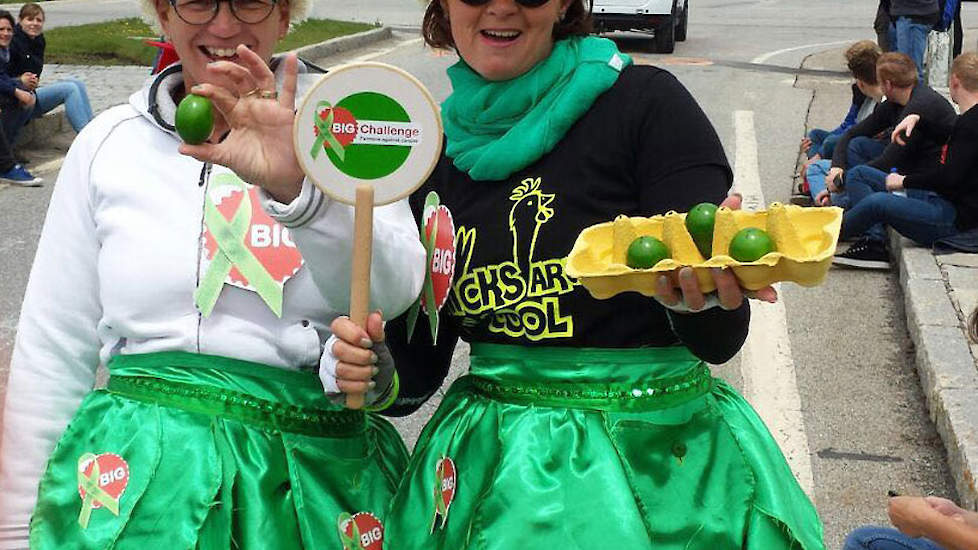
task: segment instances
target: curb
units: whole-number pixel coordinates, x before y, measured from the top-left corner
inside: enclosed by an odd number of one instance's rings
[[[915,363],[930,415],[943,441],[947,452],[949,468],[954,479],[961,507],[972,510],[978,509],[978,489],[975,476],[978,469],[978,372],[963,329],[964,323],[950,297],[948,287],[936,258],[930,249],[918,246],[890,230],[891,249],[899,265],[900,284],[904,294],[906,320],[911,339],[915,346]]]
[[[305,46],[292,51],[301,57],[312,61],[362,47],[392,37],[392,29],[388,27],[384,27],[335,38],[320,43]]]
[[[349,35],[338,37],[315,44],[308,45],[291,51],[304,58],[311,61],[338,54],[393,37],[391,27],[382,27]],[[33,121],[24,127],[19,142],[21,147],[27,147],[36,143],[43,143],[53,136],[64,131],[73,131],[66,117],[64,107],[58,107],[55,111]]]

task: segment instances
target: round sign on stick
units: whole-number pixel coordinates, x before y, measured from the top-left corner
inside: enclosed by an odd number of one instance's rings
[[[293,130],[294,145],[300,165],[309,179],[332,199],[355,206],[350,318],[360,327],[365,327],[369,302],[373,207],[388,204],[406,197],[423,183],[433,171],[442,149],[442,126],[437,104],[424,86],[407,72],[389,65],[371,62],[350,64],[331,69],[307,94],[297,112]],[[348,395],[348,408],[362,408],[364,395]]]

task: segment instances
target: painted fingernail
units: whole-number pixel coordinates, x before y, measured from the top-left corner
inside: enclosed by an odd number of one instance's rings
[[[368,384],[368,388],[371,390],[375,388],[376,386],[376,382],[372,381],[371,380]]]
[[[368,349],[372,347],[373,343],[371,339],[367,338],[362,338],[360,341],[360,346]]]
[[[378,374],[379,374],[380,370],[378,367],[373,367],[372,370],[372,375],[375,376]]]
[[[680,272],[680,276],[685,280],[692,280],[694,277],[694,273],[690,270],[683,270]]]
[[[370,363],[373,364],[377,364],[379,361],[377,354],[372,352],[370,356]]]
[[[191,92],[199,92],[203,90],[203,87],[200,85],[195,85],[191,88]]]
[[[668,277],[667,277],[663,275],[658,278],[657,284],[661,287],[666,288],[664,287],[668,287]]]

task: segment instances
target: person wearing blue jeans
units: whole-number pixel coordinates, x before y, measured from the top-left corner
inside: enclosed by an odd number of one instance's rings
[[[64,103],[68,120],[75,132],[79,132],[93,117],[92,109],[89,102],[86,87],[82,81],[75,79],[67,79],[39,87],[35,90],[37,99],[32,118],[38,118]]]
[[[39,86],[40,77],[43,67],[46,42],[42,31],[45,19],[43,10],[38,3],[27,3],[22,6],[9,50],[10,58],[6,68],[6,74],[17,80],[20,87],[34,92],[36,99],[34,108],[19,115],[4,126],[11,144],[15,143],[21,129],[31,118],[39,118],[61,104],[65,105],[66,115],[74,130],[78,132],[94,117],[85,86],[80,80],[68,79]]]
[[[907,189],[904,197],[887,191],[887,173],[867,165],[860,165],[847,172],[845,188],[851,207],[844,213],[840,238],[845,240],[860,236],[864,237],[849,249],[862,251],[859,257],[849,254],[836,255],[833,263],[855,267],[889,269],[889,259],[885,245],[886,236],[885,225],[889,225],[900,234],[924,246],[931,246],[934,241],[957,233],[955,204],[935,192],[921,189]]]
[[[802,147],[808,157],[801,167],[801,172],[809,187],[806,191],[804,184],[800,187],[799,200],[792,196],[792,202],[796,204],[809,205],[819,192],[825,188],[825,160],[832,158],[836,145],[845,132],[869,116],[883,99],[883,93],[876,74],[876,62],[882,53],[879,47],[871,41],[864,40],[855,43],[847,49],[845,55],[848,67],[855,80],[852,86],[852,100],[845,118],[838,127],[830,131],[817,128],[810,130],[806,138],[802,140]],[[807,191],[809,195],[802,195]]]
[[[923,79],[924,55],[926,48],[928,33],[940,19],[938,0],[892,0],[889,14],[893,25],[890,36],[893,42],[892,50],[908,55],[916,63],[919,79]]]
[[[930,134],[932,138],[948,135],[941,164],[929,170],[903,175],[896,171],[888,174],[871,165],[857,166],[846,173],[845,184],[851,207],[843,216],[840,238],[863,237],[848,250],[835,256],[833,263],[866,268],[889,268],[883,224],[889,225],[900,234],[922,245],[931,246],[937,240],[978,227],[978,109],[973,109],[978,102],[978,54],[968,52],[953,61],[950,82],[951,99],[961,107],[962,114],[955,118],[950,129],[945,128],[942,119],[930,119],[915,113],[910,114],[896,126],[891,136],[896,146],[905,147],[911,140]],[[905,190],[906,197],[894,194]]]
[[[843,545],[843,550],[947,550],[926,538],[912,538],[893,528],[870,526],[863,526],[852,531],[846,538]]]

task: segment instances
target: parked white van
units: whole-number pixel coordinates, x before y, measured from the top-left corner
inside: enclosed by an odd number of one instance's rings
[[[592,15],[598,32],[625,31],[654,32],[654,50],[659,53],[670,53],[674,51],[676,41],[685,41],[688,18],[688,0],[593,0]]]

